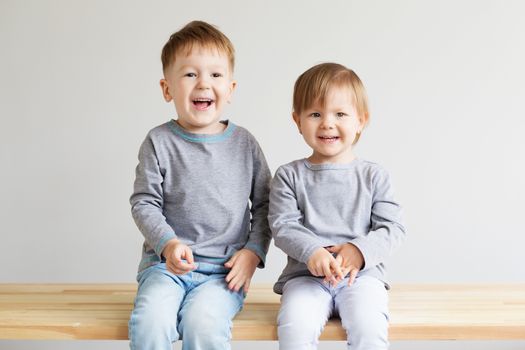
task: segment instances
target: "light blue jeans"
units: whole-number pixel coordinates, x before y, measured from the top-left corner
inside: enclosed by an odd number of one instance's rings
[[[182,350],[199,350],[230,349],[231,332],[232,320],[242,307],[245,295],[243,291],[235,292],[228,290],[225,278],[229,270],[222,265],[225,261],[216,259],[213,263],[201,261],[197,263],[197,269],[184,275],[175,275],[166,270],[165,262],[148,268],[138,275],[139,284],[134,308],[129,321],[129,329],[130,349],[135,350],[171,350],[173,341],[183,339]]]
[[[281,300],[281,306],[278,316],[279,350],[310,350],[317,349],[318,339],[328,319],[334,315],[339,315],[343,327],[347,333],[347,350],[384,350],[388,348],[388,296],[384,283],[374,277],[364,276],[358,277],[351,286],[347,286],[348,278],[346,278],[335,287],[330,286],[323,282],[322,278],[305,276],[291,279],[284,285]]]

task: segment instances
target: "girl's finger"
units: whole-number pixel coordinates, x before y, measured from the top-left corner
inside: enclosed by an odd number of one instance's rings
[[[358,273],[358,269],[356,268],[352,268],[350,272],[350,274],[348,284],[349,286],[352,285]]]

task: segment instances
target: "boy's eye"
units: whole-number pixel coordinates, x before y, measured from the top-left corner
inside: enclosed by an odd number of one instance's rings
[[[217,78],[217,77],[221,77],[224,76],[220,73],[214,73],[213,72],[212,77]]]
[[[337,113],[336,114],[337,117],[342,117],[347,116],[347,114],[342,112],[339,112]]]
[[[196,74],[194,73],[189,72],[191,73],[186,73],[185,76],[188,77],[193,77],[191,78],[196,77]]]
[[[318,118],[321,116],[320,113],[316,112],[314,112],[310,114],[311,117]]]

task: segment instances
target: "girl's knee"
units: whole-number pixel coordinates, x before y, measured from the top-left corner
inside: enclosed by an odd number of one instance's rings
[[[388,320],[386,315],[381,313],[377,313],[374,315],[368,315],[356,318],[352,321],[344,320],[342,324],[347,333],[347,339],[351,349],[386,349],[388,346]]]
[[[290,344],[316,344],[323,329],[326,321],[315,317],[301,317],[301,315],[293,315],[280,313],[278,317],[278,338],[281,343]]]

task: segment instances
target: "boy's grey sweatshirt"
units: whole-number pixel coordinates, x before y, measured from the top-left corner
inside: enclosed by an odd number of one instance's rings
[[[219,134],[209,135],[188,133],[173,120],[150,130],[140,148],[133,193],[130,199],[133,218],[145,239],[139,271],[162,261],[161,254],[168,240],[176,238],[188,245],[196,256],[215,258],[228,258],[242,248],[250,249],[258,255],[263,267],[271,236],[267,219],[270,172],[263,154],[254,137],[245,129],[227,121],[225,130]]]
[[[276,246],[283,250],[288,256],[288,263],[274,287],[275,292],[281,294],[283,285],[291,278],[311,275],[306,264],[313,252],[320,247],[325,247],[350,242],[357,246],[363,255],[365,264],[358,275],[370,275],[378,278],[386,283],[384,261],[405,238],[405,229],[401,220],[401,207],[394,199],[388,173],[377,164],[360,159],[356,159],[347,164],[313,164],[304,158],[281,166],[277,171],[271,183],[269,220]]]

